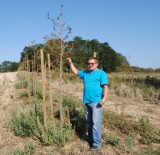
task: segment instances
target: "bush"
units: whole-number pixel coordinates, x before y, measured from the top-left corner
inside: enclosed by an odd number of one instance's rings
[[[12,114],[11,124],[11,128],[17,137],[18,136],[29,136],[33,135],[33,132],[36,127],[35,114],[33,111],[27,110],[23,113],[22,113],[19,115],[16,114],[16,112],[15,110]]]
[[[44,128],[43,121],[43,115],[42,110],[35,100],[34,103],[35,105],[34,110],[26,109],[23,113],[17,114],[17,112],[15,110],[12,114],[12,118],[10,124],[11,128],[15,134],[15,135],[20,136],[37,136],[40,140],[42,142],[45,144],[49,145],[53,144],[64,145],[69,141],[70,141],[73,136],[73,131],[70,124],[66,122],[64,127],[58,125],[58,127],[47,119],[47,124],[46,128]],[[49,116],[48,117],[49,119]]]
[[[127,117],[127,116],[120,114],[120,115],[113,112],[108,111],[104,113],[103,118],[103,124],[109,128],[112,129],[119,129],[122,133],[127,135],[128,136],[133,137],[137,134],[139,134],[141,137],[140,141],[142,144],[146,144],[148,145],[152,143],[160,143],[160,136],[155,130],[150,123],[148,119],[149,118],[144,117],[140,118],[139,122],[137,122],[132,119]]]
[[[34,155],[35,154],[36,146],[35,144],[29,143],[23,148],[25,149],[21,150],[16,150],[12,152],[4,154],[7,155]]]
[[[22,92],[21,91],[20,98],[24,98],[28,97],[28,92],[26,90]]]
[[[140,140],[142,144],[146,144],[148,145],[152,143],[160,143],[160,136],[157,134],[156,133],[154,129],[151,125],[148,118],[144,116],[139,120],[139,131],[141,136],[141,140]]]
[[[28,86],[28,84],[26,80],[21,81],[23,82],[18,83],[15,85],[16,89],[18,89],[27,88]]]
[[[39,121],[38,125],[37,130],[34,131],[34,133],[40,140],[42,142],[45,144],[49,145],[56,144],[59,146],[64,146],[66,144],[73,138],[74,132],[72,129],[71,124],[67,124],[63,127],[60,125],[56,126],[51,123],[48,122],[47,126],[45,129],[43,126]]]
[[[110,134],[107,138],[106,142],[112,145],[113,146],[118,147],[120,144],[120,139],[114,135],[112,134]]]
[[[119,129],[122,133],[133,136],[135,132],[136,126],[136,122],[135,122],[131,119],[130,119],[126,116],[122,114],[120,114],[120,115],[110,111],[106,111],[108,112],[104,112],[103,115],[103,122],[104,122],[103,124],[108,127],[112,129],[116,129],[115,128]]]
[[[86,120],[85,115],[84,108],[82,108],[82,104],[83,105],[80,100],[75,99],[74,97],[70,95],[66,95],[65,97],[64,95],[63,102],[63,106],[68,108],[69,110],[69,114],[70,120],[72,124],[73,128],[75,128],[75,132],[76,132],[78,136],[83,136],[86,132]]]

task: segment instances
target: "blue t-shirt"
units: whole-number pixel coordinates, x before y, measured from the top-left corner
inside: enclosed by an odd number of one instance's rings
[[[82,79],[83,79],[84,86],[83,97],[83,103],[91,103],[100,102],[100,101],[103,97],[103,85],[109,84],[108,83],[108,79],[107,75],[104,71],[100,69],[96,69],[96,70],[91,72],[88,70],[82,71],[78,71],[78,76]]]

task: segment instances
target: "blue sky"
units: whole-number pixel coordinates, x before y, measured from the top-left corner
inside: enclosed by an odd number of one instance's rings
[[[63,4],[63,12],[64,14],[63,19],[66,24],[70,25],[72,29],[72,33],[69,38],[71,40],[74,36],[79,36],[87,40],[96,39],[101,42],[108,42],[111,47],[117,52],[125,56],[131,65],[147,68],[149,67],[154,68],[159,68],[160,66],[160,0],[1,0],[0,7],[0,62],[5,60],[14,61],[19,61],[20,57],[20,54],[25,46],[31,45],[34,40],[38,43],[45,43],[44,36],[50,35],[53,31],[52,24],[47,18],[47,13],[49,12],[51,17],[55,18],[59,15],[60,9],[60,5]]]

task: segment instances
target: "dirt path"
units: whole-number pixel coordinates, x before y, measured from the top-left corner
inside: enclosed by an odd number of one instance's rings
[[[21,141],[22,142],[24,141],[19,139],[21,138],[18,138],[11,133],[7,127],[6,128],[8,118],[10,115],[10,110],[14,108],[15,107],[19,104],[19,100],[18,102],[16,98],[17,96],[15,86],[17,79],[17,72],[13,72],[11,73],[0,73],[0,115],[1,113],[0,122],[0,155],[3,152],[11,150],[15,148],[15,146],[21,145]]]
[[[9,107],[13,104],[14,99],[15,91],[14,85],[17,79],[16,76],[17,73],[0,73],[0,115],[1,113],[0,122],[0,152],[1,152],[4,146],[8,145],[10,137],[9,132],[8,134],[6,127],[5,129],[5,125],[6,121],[5,121],[8,115],[8,111]],[[5,136],[8,135],[8,137]]]

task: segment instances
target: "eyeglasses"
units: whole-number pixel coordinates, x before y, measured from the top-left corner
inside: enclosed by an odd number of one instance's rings
[[[92,65],[92,66],[97,63],[88,63],[88,65]]]

